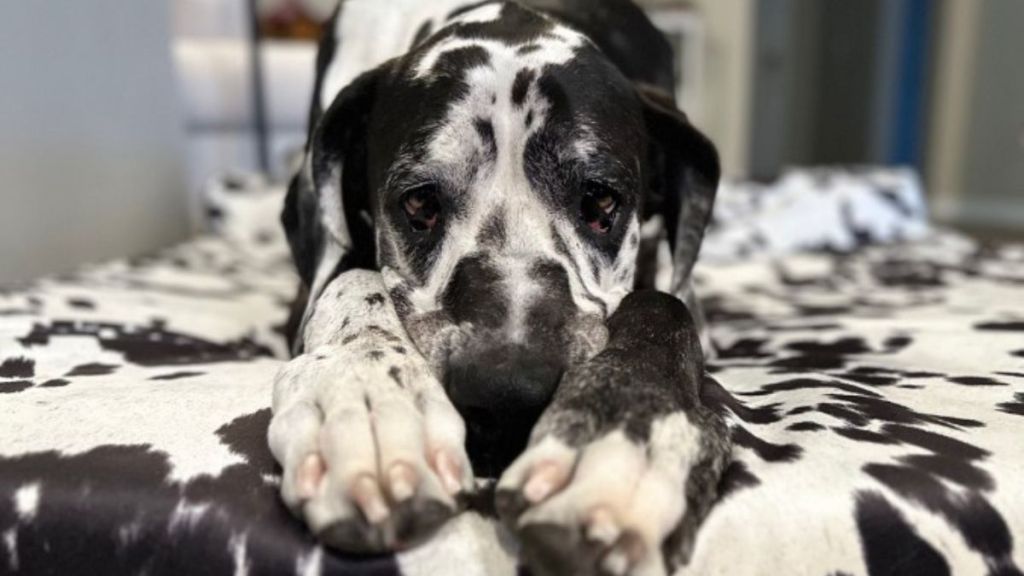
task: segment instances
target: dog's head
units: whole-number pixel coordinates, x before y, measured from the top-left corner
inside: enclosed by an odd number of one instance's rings
[[[337,271],[353,267],[381,268],[407,332],[431,364],[468,424],[470,453],[478,472],[494,471],[520,451],[536,418],[551,397],[564,370],[599,352],[607,337],[603,322],[634,287],[642,222],[662,214],[676,256],[674,276],[679,284],[687,279],[709,215],[719,174],[716,150],[665,97],[633,84],[584,35],[515,4],[499,6],[496,19],[475,18],[472,12],[428,38],[403,57],[361,76],[341,93],[323,115],[311,137],[305,167],[293,182],[284,219],[296,262],[313,299]]]

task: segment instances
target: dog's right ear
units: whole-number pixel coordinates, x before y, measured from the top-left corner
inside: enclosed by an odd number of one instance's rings
[[[345,270],[373,266],[375,259],[373,224],[370,215],[370,192],[367,185],[367,129],[379,85],[386,72],[386,65],[361,75],[344,89],[311,128],[302,165],[290,184],[281,218],[292,255],[302,282],[301,294],[305,294],[307,302],[297,302],[296,311],[300,316],[289,323],[295,328],[290,336],[293,351],[301,349],[301,337],[311,307],[308,302],[314,302],[329,282]]]
[[[311,129],[302,166],[290,183],[281,219],[293,257],[303,282],[315,296],[344,259],[349,268],[373,265],[372,225],[367,221],[370,199],[366,175],[366,141],[367,129],[379,82],[384,73],[383,67],[361,75],[343,90]]]

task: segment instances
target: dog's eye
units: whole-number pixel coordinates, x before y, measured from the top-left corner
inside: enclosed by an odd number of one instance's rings
[[[412,189],[404,194],[401,201],[403,209],[412,228],[418,232],[428,232],[434,229],[438,222],[441,210],[441,205],[436,185],[428,184]]]
[[[591,182],[584,185],[584,193],[581,208],[581,214],[584,221],[595,233],[606,234],[611,230],[618,212],[620,201],[619,196],[611,189],[603,184]]]

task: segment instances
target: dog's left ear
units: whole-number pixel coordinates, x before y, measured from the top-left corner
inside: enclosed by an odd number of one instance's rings
[[[645,85],[637,85],[637,91],[643,104],[645,119],[649,140],[650,190],[646,202],[644,218],[657,214],[663,215],[673,256],[673,277],[670,293],[679,295],[684,292],[701,246],[706,226],[709,222],[720,177],[720,166],[718,153],[712,142],[691,124],[684,113],[678,110],[672,97],[660,89]]]

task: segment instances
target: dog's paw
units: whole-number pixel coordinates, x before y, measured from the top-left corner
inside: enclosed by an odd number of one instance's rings
[[[336,350],[311,353],[293,360],[280,372],[275,383],[275,408],[268,434],[271,449],[283,469],[281,492],[284,501],[324,543],[347,553],[372,554],[401,550],[427,538],[458,511],[457,496],[472,487],[472,471],[463,446],[465,433],[462,420],[444,395],[440,383],[422,366],[367,362]]]
[[[499,481],[496,496],[496,505],[501,516],[520,537],[524,558],[537,575],[558,574],[662,575],[668,571],[662,551],[663,543],[679,526],[685,512],[687,472],[696,459],[699,448],[699,430],[692,426],[685,414],[680,413],[660,419],[652,425],[649,439],[631,437],[620,429],[576,446],[571,446],[550,435],[537,442],[514,463]]]

